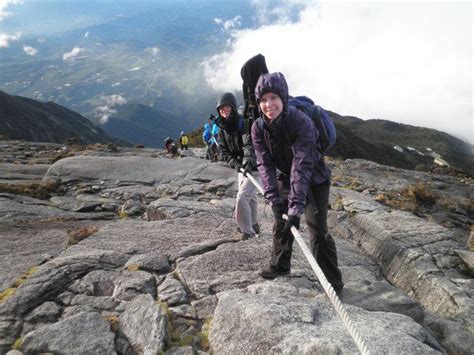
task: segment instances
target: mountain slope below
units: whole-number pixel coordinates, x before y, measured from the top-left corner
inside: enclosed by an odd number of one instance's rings
[[[189,125],[184,123],[179,114],[136,103],[131,103],[115,107],[117,112],[104,123],[100,126],[109,134],[124,139],[135,144],[143,144],[148,147],[159,148],[163,148],[163,140],[168,136],[179,136],[179,131],[187,129]]]
[[[55,103],[51,102],[41,102],[31,99],[18,96],[12,96],[0,90],[0,134],[6,136],[11,139],[18,139],[37,142],[63,143],[67,138],[75,138],[78,142],[83,144],[102,143],[112,143],[124,145],[124,143],[105,134],[103,130],[93,125],[88,119],[77,113]]]
[[[391,165],[404,168],[413,169],[419,164],[431,164],[433,160],[433,152],[439,154],[443,160],[469,174],[474,176],[474,165],[473,146],[446,133],[429,128],[419,127],[379,119],[365,120],[349,116],[342,116],[330,111],[331,117],[335,123],[338,130],[338,142],[333,153],[344,158],[351,158],[356,157],[370,160],[387,165],[379,155],[390,156],[396,163]],[[392,148],[397,145],[403,148],[404,152],[399,152]],[[411,152],[409,147],[417,150]],[[367,144],[373,145],[371,149]],[[421,152],[423,156],[415,151]]]

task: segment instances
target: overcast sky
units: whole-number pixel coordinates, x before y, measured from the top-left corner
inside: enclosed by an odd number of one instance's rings
[[[379,2],[342,2],[320,3],[313,1],[286,1],[288,7],[303,6],[298,22],[288,22],[284,5],[270,11],[269,1],[255,0],[254,5],[262,25],[255,30],[233,29],[227,51],[208,59],[204,64],[208,81],[215,89],[233,91],[241,88],[240,69],[245,60],[258,53],[265,55],[270,72],[281,71],[287,77],[291,95],[308,95],[322,106],[343,115],[352,115],[365,119],[378,118],[445,131],[472,143],[474,134],[473,122],[472,29],[473,7],[472,2],[403,2],[399,3]]]

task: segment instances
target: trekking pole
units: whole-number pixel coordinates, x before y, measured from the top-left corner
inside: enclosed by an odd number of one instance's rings
[[[296,227],[292,225],[291,230],[294,237],[310,264],[326,294],[342,320],[344,325],[353,339],[360,351],[363,355],[370,354],[364,340],[354,325],[348,314],[346,309],[342,302],[339,299],[332,286],[328,281],[314,257]],[[240,170],[255,186],[264,196],[264,192],[262,186],[249,174],[245,174],[245,170],[241,168]],[[288,216],[284,214],[283,218],[288,220]]]

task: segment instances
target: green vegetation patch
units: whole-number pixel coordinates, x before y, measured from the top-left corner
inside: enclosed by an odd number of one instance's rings
[[[0,293],[0,304],[15,294],[18,287],[19,287],[26,282],[29,276],[38,271],[38,267],[33,267],[29,269],[25,272],[25,273],[15,280],[12,287],[6,289]]]

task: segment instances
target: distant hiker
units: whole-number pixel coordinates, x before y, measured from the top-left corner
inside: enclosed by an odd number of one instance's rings
[[[328,232],[327,219],[331,172],[325,163],[324,158],[320,151],[319,133],[310,117],[288,104],[289,97],[287,83],[282,73],[261,74],[255,89],[255,93],[261,116],[252,127],[251,134],[266,199],[270,201],[274,215],[273,244],[269,268],[259,272],[262,277],[269,279],[290,273],[291,265],[292,246],[294,238],[290,230],[291,226],[300,227],[300,218],[304,211],[310,237],[312,252],[328,280],[339,295],[342,291],[343,285],[341,273],[338,267],[336,246],[334,240]],[[289,217],[286,222],[282,217],[285,212]],[[282,174],[277,174],[277,168]]]
[[[244,131],[244,125],[243,118],[237,112],[237,107],[236,100],[233,94],[229,93],[225,93],[218,98],[216,108],[218,115],[214,122],[219,126],[219,145],[223,160],[227,162],[231,168],[237,169],[238,175],[238,192],[236,200],[236,220],[241,232],[240,239],[244,240],[250,238],[254,237],[260,232],[257,217],[257,204],[256,189],[252,182],[245,176],[250,173],[253,177],[258,178],[257,168],[252,146],[250,145],[244,147],[243,141],[251,141],[242,136],[250,134]],[[239,171],[241,167],[245,170],[245,174]],[[244,155],[244,151],[250,152]]]
[[[167,156],[176,156],[178,153],[178,149],[175,144],[173,140],[169,137],[167,137],[164,141],[165,151],[166,149]]]
[[[215,122],[212,124],[211,133],[215,140],[216,144],[216,151],[217,159],[221,161],[221,157],[219,145],[219,129],[218,125]]]
[[[204,126],[203,135],[203,142],[205,143],[206,147],[206,154],[205,159],[213,161],[217,161],[217,154],[218,144],[216,140],[213,136],[211,132],[211,128],[209,124],[206,123]]]
[[[184,150],[188,150],[188,139],[187,135],[185,135],[184,131],[181,131],[180,136],[180,142],[181,150],[186,149]]]

